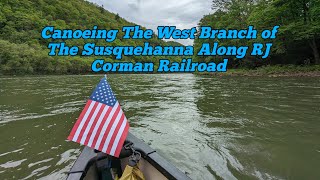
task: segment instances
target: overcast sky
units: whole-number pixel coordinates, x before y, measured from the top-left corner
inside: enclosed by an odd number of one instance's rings
[[[209,14],[211,11],[211,0],[88,0],[90,1],[104,6],[104,8],[114,13],[118,13],[122,17],[130,21],[148,28],[152,29],[157,33],[157,26],[164,25],[176,26],[180,29],[186,29],[191,28],[197,26],[198,22],[205,14]],[[191,45],[193,41],[191,40],[177,40],[186,45]]]

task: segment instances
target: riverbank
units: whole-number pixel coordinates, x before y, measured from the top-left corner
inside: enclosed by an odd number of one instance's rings
[[[306,66],[301,66],[287,65],[283,66],[277,65],[273,65],[275,66],[266,66],[260,67],[256,69],[228,69],[227,72],[223,73],[207,73],[209,72],[203,73],[198,73],[196,74],[215,76],[258,76],[279,77],[320,77],[320,65]]]
[[[320,65],[304,66],[284,65],[286,66],[277,65],[273,65],[275,66],[266,66],[260,67],[256,69],[247,69],[243,68],[237,69],[229,69],[225,72],[195,72],[194,74],[213,76],[250,76],[255,77],[253,76],[262,77],[264,76],[269,77],[320,77]],[[65,76],[72,75],[85,75],[92,76],[96,75],[98,76],[106,73],[95,73],[88,71],[90,72],[82,73],[77,73],[59,74],[61,73],[53,74],[10,74],[1,74],[1,71],[0,73],[0,77],[15,76],[28,76],[51,75]],[[162,74],[164,73],[151,72],[143,73],[121,73],[109,72],[105,74]],[[179,73],[167,73],[170,74],[181,74]]]

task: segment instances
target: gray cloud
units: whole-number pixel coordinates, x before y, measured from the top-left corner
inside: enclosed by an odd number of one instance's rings
[[[211,0],[174,0],[176,1],[168,0],[88,0],[90,1],[104,6],[104,8],[114,13],[118,13],[122,17],[134,23],[142,25],[148,28],[152,29],[156,32],[158,26],[165,26],[167,25],[172,26],[176,26],[180,29],[186,29],[191,28],[197,26],[198,22],[205,14],[209,14],[211,11]],[[179,40],[177,41],[186,45],[190,45],[194,42],[191,40]]]

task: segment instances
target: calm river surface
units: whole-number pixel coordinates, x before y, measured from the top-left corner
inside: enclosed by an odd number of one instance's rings
[[[181,170],[188,173],[192,179],[320,179],[320,78],[273,78],[251,77],[214,77],[198,76],[190,74],[166,74],[164,75],[109,75],[108,79],[130,122],[131,132],[149,144]],[[82,149],[78,144],[66,141],[69,132],[93,89],[102,76],[41,76],[37,77],[0,77],[0,179],[65,179],[70,168]]]

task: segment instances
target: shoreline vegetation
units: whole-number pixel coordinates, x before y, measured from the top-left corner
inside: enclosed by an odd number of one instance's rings
[[[257,76],[258,77],[262,76],[273,77],[320,77],[320,65],[306,66],[284,65],[272,65],[274,66],[267,65],[269,66],[265,66],[259,67],[255,69],[246,69],[242,68],[238,69],[229,69],[224,73],[205,73],[207,72],[201,73],[197,72],[196,74],[200,75],[217,76],[233,76],[231,77],[240,76],[246,76],[253,77]]]
[[[258,39],[246,40],[239,40],[227,39],[223,40],[211,39],[195,39],[194,46],[196,52],[201,48],[203,43],[215,44],[218,40],[220,46],[246,46],[251,47],[255,43],[273,43],[269,57],[265,59],[258,57],[248,55],[241,59],[231,58],[228,65],[230,70],[225,74],[232,75],[267,75],[274,74],[284,76],[306,76],[314,74],[314,70],[319,66],[312,65],[320,65],[320,1],[308,0],[303,1],[291,0],[260,0],[256,1],[242,0],[212,0],[212,13],[203,16],[198,25],[199,26],[208,26],[217,29],[243,29],[249,26],[253,26],[258,32],[262,32],[266,29],[270,29],[276,25],[280,27],[276,38],[272,40],[264,39],[258,35]],[[219,62],[224,57],[208,56],[194,56],[193,59],[200,62]]]
[[[84,30],[95,26],[101,29],[110,29],[119,30],[116,38],[113,42],[108,42],[107,46],[130,46],[134,47],[144,45],[144,39],[127,39],[121,38],[124,34],[121,30],[123,26],[135,26],[136,24],[128,21],[116,14],[109,12],[102,6],[83,0],[12,0],[8,1],[0,1],[0,74],[9,75],[60,74],[83,74],[91,72],[91,64],[96,59],[103,59],[108,62],[114,62],[118,58],[112,55],[107,57],[103,56],[81,56],[81,54],[74,56],[49,56],[48,44],[53,40],[40,38],[43,28],[50,25],[58,29],[73,29]],[[78,46],[82,50],[84,44],[93,43],[98,46],[106,46],[106,39],[61,39],[54,39],[54,43],[64,42],[67,46],[71,45]],[[158,59],[167,59],[167,55],[161,55],[156,58],[151,56],[123,56],[122,62],[153,62],[157,64]],[[153,36],[148,42],[150,46],[183,46],[179,43],[170,41],[166,42]],[[175,56],[169,58],[173,61],[181,61],[181,57]]]
[[[269,66],[264,66],[253,69],[240,68],[238,69],[229,69],[225,72],[195,72],[191,74],[204,76],[221,77],[263,77],[261,76],[270,77],[313,77],[320,78],[320,65],[305,66],[287,65],[272,65],[274,66],[267,65]],[[18,74],[13,76],[35,76],[44,75],[48,76],[52,75],[56,75],[60,76],[65,75],[92,75],[115,74],[120,74],[112,72],[108,73],[101,73],[87,72],[89,73],[69,74]],[[139,73],[131,73],[133,72],[121,73],[122,74],[163,74],[165,73],[155,72]],[[9,75],[0,74],[0,78],[2,77],[6,77]],[[168,74],[184,74],[177,72],[171,73],[167,73]]]
[[[94,60],[101,59],[112,63],[116,62],[117,57],[113,56],[50,56],[48,46],[51,40],[40,38],[42,29],[49,25],[59,29],[77,29],[82,30],[95,26],[101,29],[113,29],[120,30],[124,26],[132,26],[137,24],[128,21],[116,14],[109,12],[102,6],[83,0],[11,0],[0,2],[0,53],[0,75],[59,75],[82,74],[96,74],[91,71],[91,66]],[[300,3],[295,0],[276,0],[272,1],[264,0],[255,1],[239,0],[230,1],[212,0],[212,13],[203,16],[198,25],[220,29],[244,29],[251,25],[260,32],[276,25],[280,26],[277,38],[272,41],[271,55],[267,59],[251,56],[245,56],[241,59],[228,57],[228,69],[226,73],[208,72],[194,74],[209,74],[213,76],[302,76],[319,77],[320,67],[320,1],[306,0]],[[213,45],[218,43],[222,46],[252,46],[252,42],[271,43],[260,38],[254,40],[200,39],[195,38],[193,46],[195,52],[199,52],[203,44]],[[168,59],[172,62],[182,63],[183,56],[169,56],[163,54],[159,56],[124,56],[121,61],[133,63],[139,62],[144,63],[153,62],[156,68],[160,66],[159,59]],[[72,44],[81,48],[82,44],[93,43],[98,46],[106,46],[106,39],[56,39],[55,42],[64,42],[68,45]],[[114,46],[141,46],[145,45],[145,40],[122,39],[124,34],[119,32],[116,39],[107,45]],[[193,62],[204,63],[221,63],[225,57],[221,56],[199,56],[195,55],[191,57]],[[166,42],[154,36],[147,41],[152,46],[184,46],[178,42],[170,41]]]

